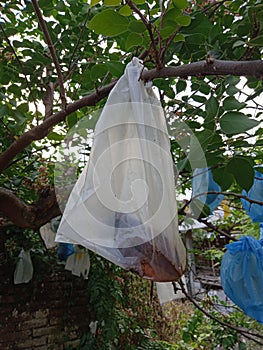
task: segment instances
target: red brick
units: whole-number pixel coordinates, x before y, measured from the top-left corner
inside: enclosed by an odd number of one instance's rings
[[[37,310],[35,313],[35,318],[44,318],[48,316],[49,314],[49,309],[40,309],[42,310]]]
[[[61,319],[57,317],[50,317],[49,322],[50,325],[56,325],[61,324]]]
[[[64,344],[65,340],[65,336],[66,336],[64,332],[60,332],[59,334],[55,334],[51,335],[48,336],[48,344],[53,344],[51,345],[55,344],[59,345],[60,344]]]
[[[26,341],[21,342],[17,343],[17,349],[25,349],[34,348],[38,346],[46,345],[47,343],[47,336],[44,336],[40,338],[29,339]]]
[[[64,347],[64,348],[71,347],[69,346],[74,347],[78,347],[80,343],[80,341],[78,338],[77,340],[73,340],[65,342]]]
[[[59,328],[58,328],[54,326],[47,327],[41,328],[33,329],[33,337],[39,337],[45,335],[49,335],[53,334],[57,332],[59,332]]]
[[[33,319],[19,323],[18,328],[19,329],[33,329],[42,327],[47,325],[48,323],[48,318],[33,318]]]
[[[9,268],[5,273],[1,269],[0,274],[3,282],[0,286],[0,350],[12,350],[16,349],[31,350],[62,350],[66,348],[66,344],[77,347],[79,343],[78,339],[82,329],[88,328],[88,311],[87,306],[88,302],[85,289],[86,282],[72,276],[64,271],[59,271],[52,275],[35,278],[30,285],[20,285],[14,286],[12,279],[7,283],[10,270]],[[34,289],[34,294],[32,297],[32,289]],[[74,305],[69,305],[72,300]],[[42,281],[38,280],[42,277]]]
[[[8,343],[9,343],[26,340],[31,336],[31,331],[29,330],[25,330],[23,331],[8,333],[6,332],[0,333],[0,337],[1,341]]]

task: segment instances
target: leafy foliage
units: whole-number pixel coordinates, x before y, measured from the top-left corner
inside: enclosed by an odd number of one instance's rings
[[[157,335],[154,329],[155,317],[159,317],[157,313],[154,315],[154,310],[159,308],[156,301],[150,300],[151,290],[150,282],[147,281],[141,282],[138,277],[131,274],[124,273],[122,269],[93,254],[92,255],[92,268],[88,283],[89,300],[94,312],[94,320],[97,324],[95,334],[89,333],[84,336],[79,347],[81,350],[92,349],[167,349],[158,340]]]
[[[263,35],[263,5],[257,0],[210,1],[196,0],[191,2],[184,0],[157,1],[79,0],[60,1],[56,0],[18,1],[0,1],[0,144],[2,151],[0,158],[0,189],[9,190],[18,200],[33,208],[37,200],[49,196],[49,191],[53,186],[54,166],[57,160],[55,154],[68,131],[83,118],[90,119],[90,130],[96,123],[95,111],[104,106],[105,98],[111,89],[107,87],[121,76],[127,63],[136,55],[142,59],[146,68],[161,71],[164,66],[175,68],[185,67],[184,73],[177,76],[153,79],[154,88],[159,95],[166,114],[171,142],[171,151],[178,170],[178,192],[183,195],[190,192],[193,170],[205,162],[212,170],[214,179],[225,193],[225,218],[210,228],[214,235],[252,234],[258,237],[258,226],[251,223],[241,207],[240,200],[242,189],[248,191],[253,182],[255,165],[261,164],[263,159],[262,144],[262,78],[245,67],[243,77],[237,76],[236,69],[229,66],[229,62],[248,61],[252,68],[262,59]],[[94,271],[90,280],[90,296],[99,327],[98,342],[90,333],[83,341],[82,348],[117,348],[125,343],[126,338],[131,339],[130,348],[166,349],[173,345],[157,342],[152,331],[153,325],[141,319],[139,324],[134,310],[130,315],[125,308],[133,303],[119,286],[122,276],[121,270],[93,256]],[[208,322],[198,311],[189,322],[183,333],[185,340],[207,345],[208,337],[215,333],[215,343],[224,338],[226,350],[237,340],[236,334],[230,333],[225,336],[221,328]],[[41,249],[36,230],[16,228],[7,216],[0,212],[0,227],[7,237],[6,248],[11,255],[16,255],[21,244],[35,247],[37,254]],[[192,74],[191,65],[198,62],[211,73]],[[179,203],[179,218],[184,221],[189,203]],[[220,75],[216,74],[216,62],[224,62],[224,72]],[[48,30],[45,32],[37,15],[37,5]],[[145,303],[145,320],[150,313],[149,305]],[[219,258],[221,254],[211,250],[211,256]],[[125,279],[123,283],[128,288],[135,287]],[[204,208],[200,220],[207,215]],[[50,48],[54,49],[56,61],[52,55]],[[47,32],[52,43],[48,45]],[[43,211],[36,208],[41,217]],[[2,201],[1,211],[6,208]],[[43,249],[40,255],[45,256]]]

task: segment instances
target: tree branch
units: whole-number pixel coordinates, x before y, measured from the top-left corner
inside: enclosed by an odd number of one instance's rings
[[[172,67],[164,67],[160,69],[153,69],[148,71],[144,70],[141,77],[143,80],[148,81],[158,78],[181,77],[185,78],[189,76],[195,76],[200,77],[210,75],[222,75],[247,76],[252,76],[263,80],[263,60],[245,61],[234,61],[214,60],[212,64],[205,61],[196,62],[184,65]]]
[[[59,82],[60,90],[60,96],[63,110],[67,109],[66,108],[66,97],[63,80],[63,76],[60,67],[52,40],[49,33],[46,23],[42,15],[42,13],[38,5],[38,1],[36,0],[32,0],[32,4],[34,8],[44,35],[45,40],[47,44],[57,72]]]
[[[204,224],[209,228],[213,230],[213,231],[218,233],[232,240],[233,241],[238,241],[238,239],[237,239],[229,233],[226,233],[228,232],[222,230],[218,227],[217,227],[207,220],[205,219],[200,218],[198,221]]]
[[[53,112],[54,91],[54,83],[51,81],[49,81],[46,85],[45,87],[46,89],[45,93],[43,93],[42,100],[45,107],[45,111],[44,120],[52,116]],[[52,75],[52,69],[51,65],[50,65],[46,67],[46,76],[48,77]]]
[[[157,78],[182,77],[195,76],[218,75],[252,76],[262,79],[263,77],[263,60],[247,61],[229,61],[215,60],[212,64],[205,61],[197,62],[174,67],[165,67],[159,70],[155,69],[147,71],[145,69],[142,73],[142,80],[148,81]],[[60,122],[64,121],[66,117],[77,110],[86,106],[92,106],[107,96],[116,83],[116,79],[108,85],[98,90],[90,95],[84,97],[68,105],[65,110],[59,111],[39,125],[26,132],[17,139],[9,148],[4,151],[0,157],[0,173],[7,168],[14,157],[34,141],[39,140],[48,135],[50,128],[54,126]]]
[[[2,214],[6,217],[11,220],[14,225],[25,228],[27,227],[36,229],[40,227],[53,218],[61,214],[61,212],[57,203],[54,189],[48,189],[48,193],[39,197],[41,198],[36,202],[30,205],[26,204],[20,199],[11,191],[4,188],[0,188],[0,210]]]

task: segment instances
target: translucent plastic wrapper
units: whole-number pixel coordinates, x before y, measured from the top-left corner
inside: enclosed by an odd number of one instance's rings
[[[196,168],[193,173],[192,186],[192,198],[196,198],[199,201],[207,205],[210,210],[210,215],[218,206],[223,201],[224,196],[220,194],[214,193],[207,194],[207,192],[221,192],[221,187],[214,181],[211,169],[207,168]]]
[[[30,251],[26,251],[22,249],[18,257],[18,260],[14,274],[14,284],[28,283],[32,278],[33,276],[33,266],[30,254]]]
[[[67,258],[65,269],[71,271],[73,275],[80,277],[83,277],[84,279],[88,279],[88,276],[90,268],[90,261],[89,254],[87,250],[80,249],[77,247],[75,247],[75,252]]]
[[[57,246],[57,244],[55,241],[55,237],[56,233],[52,230],[51,223],[48,223],[41,227],[40,228],[40,233],[41,237],[43,240],[47,249],[51,249]]]
[[[242,191],[242,195],[246,195],[249,199],[254,200],[261,202],[263,202],[263,173],[260,172],[256,170],[258,168],[255,168],[255,176],[254,181],[252,186],[248,192],[244,190]],[[263,205],[262,205],[245,200],[247,199],[242,198],[241,200],[244,208],[254,223],[255,222],[263,222]]]
[[[263,323],[263,300],[262,296],[263,284],[263,240],[258,241],[252,237],[246,236],[239,239],[239,241],[226,245],[227,251],[224,255],[221,266],[221,278],[222,286],[226,295],[249,316],[257,320],[258,322]]]
[[[140,75],[143,68],[138,59],[134,58],[127,66],[125,72],[112,91],[96,125],[94,136],[94,141],[88,163],[82,172],[69,197],[56,237],[56,242],[66,242],[82,245],[124,268],[132,271],[143,277],[156,281],[174,281],[180,278],[185,269],[186,257],[185,249],[178,232],[174,173],[165,118],[159,102],[150,87],[146,87],[140,79]]]

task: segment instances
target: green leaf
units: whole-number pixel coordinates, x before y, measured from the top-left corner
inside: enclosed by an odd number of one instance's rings
[[[107,69],[106,65],[102,64],[97,64],[91,68],[91,79],[94,81],[98,80],[100,78],[104,77],[108,70]]]
[[[120,14],[124,16],[130,16],[132,14],[132,10],[131,9],[128,5],[125,5],[121,7],[119,11]]]
[[[227,134],[236,134],[240,133],[245,132],[250,129],[259,125],[260,122],[254,119],[249,118],[244,114],[240,112],[226,112],[220,119],[220,126],[223,132]]]
[[[244,157],[238,156],[234,156],[236,157],[231,158],[228,163],[226,167],[226,170],[233,175],[236,181],[241,187],[241,188],[246,190],[247,191],[250,189],[254,181],[254,171],[253,166],[249,160]]]
[[[191,22],[191,17],[187,15],[180,15],[182,16],[177,16],[175,19],[178,24],[182,26],[189,26]]]
[[[233,175],[229,172],[227,171],[225,167],[221,167],[221,168],[212,169],[213,175],[214,180],[219,184],[222,190],[223,191],[227,191],[225,190],[229,189],[232,184],[234,179]]]
[[[99,0],[91,0],[90,3],[90,7],[92,7],[96,5],[101,1]]]
[[[250,40],[248,43],[249,46],[263,46],[263,35],[261,35],[257,37]]]
[[[205,96],[197,95],[193,95],[192,98],[194,101],[201,103],[203,103],[207,100]]]
[[[186,9],[188,7],[188,3],[187,0],[173,0],[173,5],[178,8],[181,9]]]
[[[225,98],[223,102],[223,109],[226,110],[238,110],[243,108],[247,105],[244,103],[242,103],[237,100],[234,96],[229,96]]]
[[[213,26],[212,25],[212,24],[208,18],[208,17],[203,14],[196,14],[192,19],[190,26],[184,29],[183,33],[192,34],[200,33],[204,34],[207,39],[207,35]]]
[[[223,22],[226,27],[230,27],[235,17],[233,15],[229,14],[224,14],[224,17],[222,18],[223,20]]]
[[[245,44],[245,42],[240,40],[237,40],[233,45],[232,47],[233,49],[237,47],[244,46]]]
[[[211,130],[203,130],[199,132],[195,134],[195,135],[201,146],[204,151],[205,151],[208,145],[213,137],[213,132],[212,134]]]
[[[161,78],[156,79],[154,81],[154,85],[159,89],[165,91],[169,89],[170,85],[169,86],[169,81],[165,79]]]
[[[173,8],[169,10],[168,10],[163,19],[162,28],[163,29],[167,27],[173,27],[175,31],[177,23],[176,17],[181,16],[181,11],[179,9]]]
[[[70,114],[68,117],[67,115],[66,121],[69,127],[70,128],[71,128],[78,122],[78,118],[76,113],[74,113]]]
[[[106,63],[108,69],[111,73],[112,75],[116,77],[120,77],[123,74],[125,67],[121,62],[117,61],[114,61],[112,60]]]
[[[226,93],[229,95],[234,95],[240,91],[237,87],[233,85],[229,85],[226,90]]]
[[[175,97],[175,93],[172,87],[170,85],[169,88],[164,92],[166,92],[166,96],[171,99],[174,99]]]
[[[136,21],[134,21],[130,23],[128,27],[129,31],[139,33],[143,33],[146,29],[146,28],[142,21],[138,20]]]
[[[27,113],[29,109],[28,103],[23,103],[21,104],[17,107],[21,113]]]
[[[263,139],[259,140],[257,140],[255,144],[255,146],[263,146]]]
[[[186,89],[187,84],[185,80],[181,80],[181,78],[176,84],[176,88],[177,94],[178,94]]]
[[[185,40],[188,44],[201,45],[199,44],[203,45],[205,43],[206,39],[205,35],[201,33],[196,33],[192,34],[188,34],[185,36]]]
[[[167,26],[164,28],[162,28],[160,32],[162,39],[165,39],[169,37],[174,31],[174,26]]]
[[[55,132],[51,132],[48,136],[48,138],[49,140],[60,141],[64,140],[65,136],[63,135],[61,135]]]
[[[219,107],[219,103],[217,99],[213,96],[211,96],[207,101],[205,106],[207,117],[208,115],[209,119],[215,118],[217,115]]]
[[[178,35],[177,33],[173,40],[175,42],[185,41],[185,36],[183,34],[179,33]]]
[[[4,105],[0,106],[0,117],[3,117],[7,115],[10,115],[10,109],[7,105]]]
[[[210,89],[211,90],[209,85],[204,82],[201,82],[201,85],[199,87],[199,91],[204,94],[207,95],[210,93]]]
[[[104,0],[103,2],[105,6],[119,6],[121,4],[121,0]]]
[[[107,9],[102,12],[94,16],[89,23],[88,26],[89,29],[94,30],[95,33],[100,34],[106,36],[115,36],[124,32],[128,29],[128,25],[129,23],[126,17],[123,16],[111,9]]]
[[[143,39],[141,35],[137,33],[130,33],[126,40],[125,46],[126,48],[126,50],[128,50],[132,47],[136,46],[140,46],[143,42]]]
[[[19,125],[23,125],[27,119],[27,117],[21,112],[17,109],[15,110],[13,110],[13,115],[15,119],[17,124]]]

